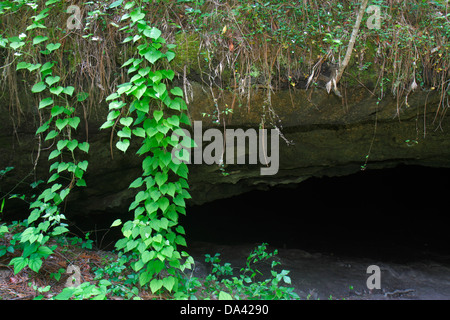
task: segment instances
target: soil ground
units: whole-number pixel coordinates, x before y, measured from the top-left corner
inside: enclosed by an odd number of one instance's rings
[[[422,252],[421,256],[403,255],[408,250],[398,247],[398,259],[388,258],[383,259],[365,258],[348,255],[316,252],[312,253],[298,249],[277,249],[279,254],[274,257],[282,263],[279,268],[289,270],[293,288],[302,299],[375,300],[450,300],[450,255]],[[246,257],[256,246],[251,244],[241,245],[225,245],[210,243],[196,242],[191,244],[190,252],[194,257],[196,261],[204,261],[204,253],[221,253],[222,262],[230,262],[232,266],[238,269],[245,264]],[[367,268],[371,265],[377,265],[380,269],[380,275],[381,289],[368,289],[366,282],[373,273],[367,273]],[[199,277],[209,271],[208,266],[203,263],[197,263],[197,273]],[[267,251],[271,252],[277,248],[269,247]],[[268,264],[265,269],[267,275],[269,268]]]

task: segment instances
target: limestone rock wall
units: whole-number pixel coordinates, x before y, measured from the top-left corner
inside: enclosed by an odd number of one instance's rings
[[[403,98],[386,97],[380,101],[365,88],[348,89],[342,99],[321,89],[294,89],[272,92],[259,88],[243,96],[230,92],[217,92],[192,81],[190,88],[189,115],[192,121],[202,121],[203,129],[216,128],[220,130],[231,128],[277,128],[281,131],[278,174],[263,177],[260,173],[261,164],[224,165],[191,164],[189,176],[191,204],[200,204],[257,189],[262,189],[281,184],[300,183],[310,177],[347,175],[359,171],[367,160],[367,170],[393,167],[399,164],[411,164],[438,167],[450,167],[449,118],[438,108],[441,97],[433,92],[414,92],[408,98],[408,107]],[[89,163],[86,179],[87,187],[73,190],[66,206],[67,213],[82,215],[107,212],[126,212],[134,194],[126,187],[140,174],[140,160],[133,152],[133,146],[125,155],[114,148],[111,154],[110,145],[110,132],[100,132],[99,128],[103,121],[101,113],[83,123],[79,130],[80,140],[88,138],[91,146],[87,159]],[[0,181],[0,192],[29,192],[29,183],[35,180],[48,178],[47,150],[41,150],[35,172],[33,168],[38,152],[38,141],[35,134],[37,120],[36,115],[31,112],[24,117],[19,127],[8,114],[8,106],[4,103],[1,107],[0,146],[0,170],[10,165],[16,168]],[[219,124],[214,121],[218,113],[221,117]],[[225,116],[226,108],[234,110]]]

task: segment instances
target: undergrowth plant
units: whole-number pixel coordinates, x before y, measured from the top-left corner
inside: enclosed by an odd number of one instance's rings
[[[272,252],[267,252],[267,243],[263,243],[252,250],[246,259],[245,266],[239,269],[239,274],[235,275],[235,270],[230,263],[221,264],[221,258],[219,252],[212,256],[208,254],[205,255],[205,262],[211,265],[211,271],[203,280],[193,277],[189,279],[185,279],[183,283],[184,286],[183,291],[190,299],[208,299],[212,297],[216,297],[220,300],[232,299],[237,300],[288,300],[299,299],[298,294],[294,292],[294,288],[285,285],[291,285],[291,281],[288,270],[276,271],[277,267],[282,263],[273,259],[278,253],[276,249]],[[267,270],[271,272],[267,278]],[[262,272],[263,268],[266,273]]]

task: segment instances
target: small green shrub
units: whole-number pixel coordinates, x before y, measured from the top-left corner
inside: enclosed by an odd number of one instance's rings
[[[255,299],[262,300],[269,299],[286,300],[299,299],[299,296],[294,292],[294,288],[285,286],[284,284],[291,285],[291,280],[288,275],[290,271],[282,270],[279,272],[274,269],[281,263],[271,259],[278,254],[277,249],[271,253],[267,252],[267,244],[263,243],[254,249],[247,258],[245,267],[241,268],[238,275],[234,275],[234,270],[230,263],[221,264],[220,254],[217,253],[213,256],[205,254],[205,262],[211,264],[211,271],[204,280],[194,277],[186,277],[182,282],[184,285],[183,290],[179,292],[177,298],[196,299],[224,299],[229,298],[239,300],[243,299],[250,300]],[[270,277],[264,280],[256,280],[265,275],[258,269],[261,264],[267,265],[270,264]]]

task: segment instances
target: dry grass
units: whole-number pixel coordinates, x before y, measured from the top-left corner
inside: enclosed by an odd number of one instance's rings
[[[13,267],[8,265],[10,259],[14,258],[15,254],[8,254],[0,259],[0,296],[1,300],[31,300],[41,295],[45,299],[49,299],[60,293],[66,286],[71,274],[63,273],[58,281],[52,274],[56,274],[61,269],[67,270],[69,265],[74,265],[80,267],[81,282],[92,282],[94,275],[92,268],[102,266],[102,260],[104,253],[86,250],[83,250],[76,246],[65,245],[58,247],[52,255],[44,261],[39,273],[36,273],[28,268],[24,269],[17,274],[14,274]],[[51,288],[48,292],[40,293],[32,287],[35,286],[41,289],[49,285]]]
[[[183,86],[189,90],[189,82],[196,78],[209,87],[214,98],[219,102],[225,90],[234,93],[231,109],[240,105],[250,110],[252,92],[264,89],[267,93],[267,103],[270,107],[271,94],[277,90],[305,88],[306,81],[313,71],[319,71],[314,80],[318,80],[322,65],[339,62],[343,58],[358,8],[358,1],[321,1],[303,0],[294,7],[290,1],[271,1],[267,2],[230,0],[226,1],[196,1],[184,3],[166,1],[146,6],[150,23],[160,28],[168,43],[175,43],[180,32],[196,36],[197,42],[185,41],[177,50],[182,61],[176,71]],[[368,14],[363,18],[363,23],[349,68],[362,85],[368,77],[375,83],[368,90],[382,99],[387,94],[397,97],[399,114],[407,106],[407,96],[414,93],[413,86],[440,91],[441,103],[435,119],[437,123],[444,116],[449,104],[447,91],[450,84],[448,33],[437,25],[425,22],[439,21],[449,29],[448,4],[441,6],[430,4],[420,7],[421,1],[401,1],[391,0],[382,8],[383,18],[381,30],[370,30],[365,27]],[[65,85],[73,85],[77,92],[88,92],[90,98],[76,106],[85,119],[103,115],[102,100],[113,91],[116,85],[127,81],[127,76],[119,66],[134,54],[130,44],[120,44],[124,36],[113,24],[124,26],[119,20],[122,13],[108,8],[108,3],[97,2],[90,5],[80,5],[86,29],[67,32],[65,25],[68,14],[62,14],[65,4],[61,6],[61,12],[52,12],[45,21],[50,31],[50,41],[62,43],[62,50],[49,58],[59,63],[56,71],[63,79]],[[15,66],[20,59],[6,49],[0,54],[3,61],[1,84],[2,91],[8,91],[10,115],[15,119],[31,110],[25,94],[36,80],[22,72],[16,73]],[[35,12],[25,5],[18,14],[7,13],[1,21],[1,28],[7,36],[17,35],[25,30]],[[37,49],[30,45],[24,48],[24,55],[35,63],[48,61],[49,57],[40,55]],[[327,34],[343,43],[337,49],[325,40]],[[345,74],[342,85],[360,85]],[[196,56],[196,62],[183,52],[191,52]],[[97,9],[99,16],[88,16]],[[364,64],[371,65],[364,71]],[[69,103],[76,103],[76,96]]]

